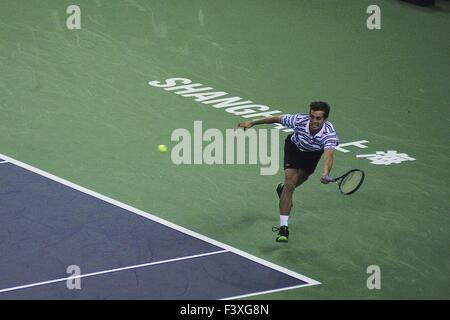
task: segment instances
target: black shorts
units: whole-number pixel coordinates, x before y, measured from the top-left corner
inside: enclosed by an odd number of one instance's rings
[[[312,174],[315,170],[320,159],[324,151],[317,151],[307,152],[299,150],[297,146],[291,141],[292,134],[285,139],[284,152],[284,169],[292,168],[293,169],[300,169],[308,174]]]

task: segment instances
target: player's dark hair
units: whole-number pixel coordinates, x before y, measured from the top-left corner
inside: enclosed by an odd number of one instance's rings
[[[320,101],[315,101],[310,103],[310,111],[323,111],[324,113],[324,118],[327,119],[329,115],[330,111],[330,106],[328,103]]]

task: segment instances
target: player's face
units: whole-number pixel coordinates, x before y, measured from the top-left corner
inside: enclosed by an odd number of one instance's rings
[[[310,110],[310,114],[309,112],[310,118],[310,128],[309,126],[310,132],[315,132],[319,131],[322,127],[326,119],[324,117],[324,111],[316,111]]]

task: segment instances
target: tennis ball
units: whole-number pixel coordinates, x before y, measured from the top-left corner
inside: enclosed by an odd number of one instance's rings
[[[167,152],[168,149],[166,145],[160,145],[159,144],[158,149],[161,153]]]

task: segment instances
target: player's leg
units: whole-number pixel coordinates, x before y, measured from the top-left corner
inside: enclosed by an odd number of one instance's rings
[[[285,140],[284,149],[284,160],[285,180],[289,178],[296,181],[296,177],[292,177],[292,175],[296,175],[298,173],[294,172],[299,168],[296,166],[296,162],[297,158],[296,155],[298,152],[298,150],[294,143],[291,140],[292,134],[287,136]],[[279,198],[279,206],[281,209],[281,197],[284,187],[284,183],[279,183],[276,188],[276,191]]]
[[[298,182],[299,173],[298,169],[288,168],[285,171],[285,177],[284,182],[280,196],[280,226],[277,230],[278,230],[278,234],[276,240],[278,242],[288,242],[289,235],[288,226],[288,220],[292,205],[292,196]]]
[[[299,170],[293,169],[287,168],[289,169],[285,169],[285,177],[283,186],[282,191],[280,197],[280,215],[289,215],[291,210],[292,204],[292,199],[293,193],[298,183],[299,179]]]
[[[310,174],[301,169],[299,169],[297,170],[298,176],[297,181],[295,186],[296,188],[303,184],[303,183],[309,178]],[[279,183],[276,190],[279,198],[280,210],[281,208],[281,197],[284,187],[284,183]],[[296,170],[294,169],[285,169],[288,170]],[[292,206],[292,200],[291,202],[291,208]]]
[[[298,177],[296,185],[296,187],[298,187],[302,184],[309,178],[310,174],[305,171],[302,169],[298,169]]]

